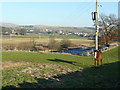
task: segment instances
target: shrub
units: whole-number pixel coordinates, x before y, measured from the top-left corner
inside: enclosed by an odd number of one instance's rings
[[[2,50],[14,50],[16,46],[15,44],[11,44],[5,43],[3,44],[2,45]]]
[[[71,45],[71,41],[68,39],[64,39],[60,41],[60,46],[62,49],[66,49]]]
[[[34,45],[31,41],[29,42],[23,42],[19,44],[18,43],[17,49],[20,50],[34,50],[35,49]]]

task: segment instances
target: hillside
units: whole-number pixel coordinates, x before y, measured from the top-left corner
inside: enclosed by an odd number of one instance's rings
[[[68,32],[74,32],[83,33],[81,32],[86,33],[94,33],[95,31],[96,30],[92,27],[68,27],[56,26],[52,26],[38,25],[19,25],[11,23],[0,23],[0,27],[5,27],[18,28],[24,28],[28,30],[34,30],[38,31],[43,30],[47,30],[45,29],[57,31],[60,30]]]
[[[48,29],[49,30],[56,30],[54,31],[60,30],[70,32],[74,32],[83,33],[81,32],[86,33],[94,33],[95,31],[95,29],[90,27],[67,27],[53,26],[49,26],[37,25],[33,25],[35,26],[29,25],[31,26],[22,26],[20,27],[24,27],[28,29],[38,30],[42,30],[40,29],[44,30]]]
[[[19,27],[19,25],[11,23],[6,23],[0,22],[0,27]]]
[[[120,87],[119,70],[119,68],[118,68],[120,64],[118,56],[118,50],[120,47],[117,47],[105,52],[104,51],[104,56],[103,65],[95,68],[93,65],[93,56],[77,56],[73,55],[55,54],[45,53],[17,52],[3,52],[2,57],[3,55],[3,88],[49,88],[113,88]]]

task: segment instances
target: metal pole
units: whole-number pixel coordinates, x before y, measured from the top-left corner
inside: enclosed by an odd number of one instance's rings
[[[98,49],[98,36],[99,32],[98,19],[98,0],[96,0],[96,22],[95,20],[96,24],[96,40],[95,45],[97,51]]]

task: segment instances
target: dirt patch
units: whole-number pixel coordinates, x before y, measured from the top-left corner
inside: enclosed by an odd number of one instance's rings
[[[2,68],[4,68],[17,67],[27,65],[32,64],[30,62],[26,62],[20,61],[22,62],[9,61],[4,61],[6,62],[2,62]]]
[[[22,73],[26,73],[33,77],[38,78],[42,78],[47,79],[51,78],[56,80],[58,78],[54,78],[53,76],[57,76],[59,74],[64,74],[77,71],[77,70],[81,70],[84,68],[80,67],[77,69],[73,69],[73,70],[70,68],[69,67],[57,64],[49,64],[35,63],[31,64],[33,65],[29,65],[25,68],[20,71]]]

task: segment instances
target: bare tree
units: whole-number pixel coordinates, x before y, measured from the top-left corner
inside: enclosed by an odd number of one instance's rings
[[[116,15],[112,14],[111,14],[108,16],[104,14],[101,14],[100,17],[99,25],[100,27],[100,39],[99,40],[100,44],[108,45],[109,44],[115,40],[119,39],[118,38],[118,21]]]
[[[63,39],[62,41],[61,39],[60,45],[62,49],[66,49],[71,45],[71,41],[68,39]]]
[[[49,38],[48,48],[52,50],[53,49],[55,49],[56,39],[55,41],[55,36],[53,35],[52,34]]]

